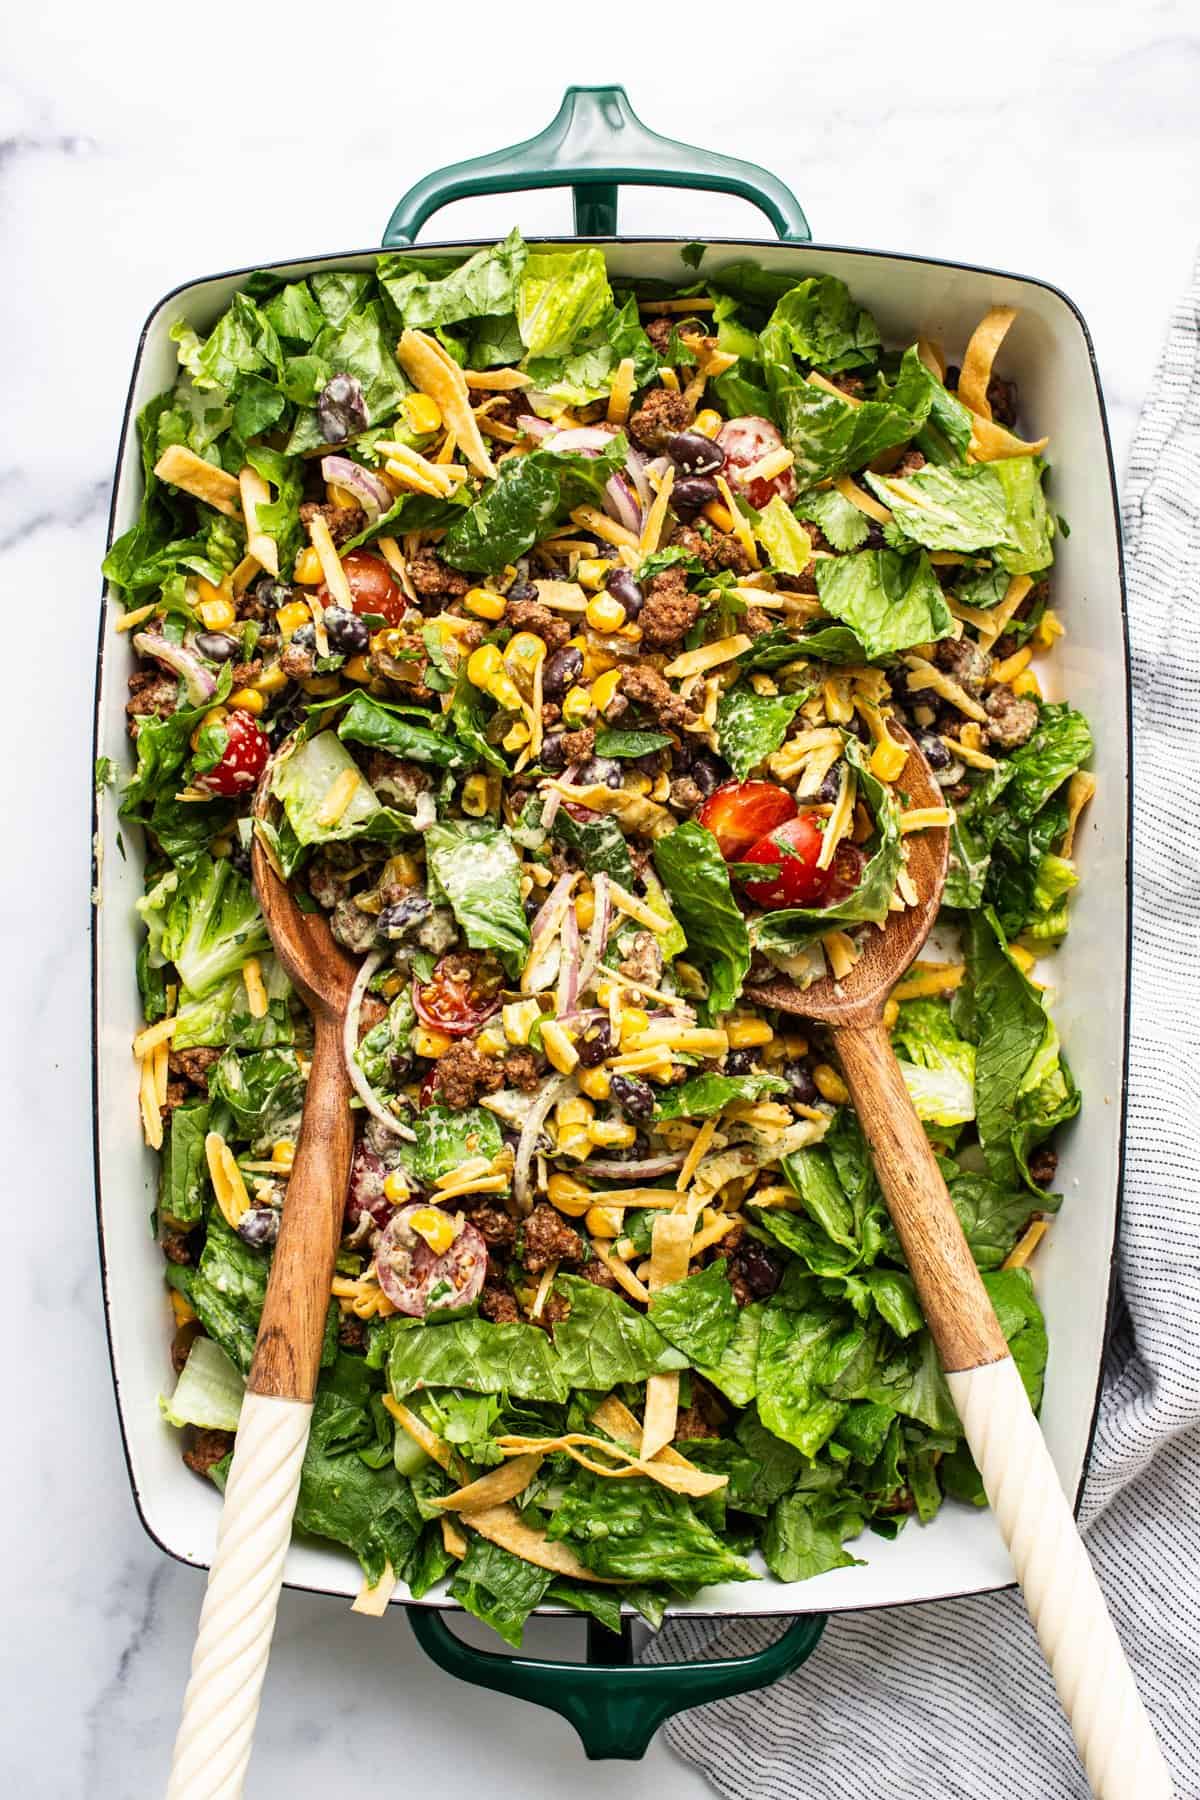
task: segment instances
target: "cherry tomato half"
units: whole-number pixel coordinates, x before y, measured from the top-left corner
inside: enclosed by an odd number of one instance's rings
[[[354,611],[358,614],[377,614],[383,616],[392,627],[401,623],[408,603],[384,560],[363,550],[353,550],[341,562],[351,590]],[[318,596],[324,606],[336,604],[327,587],[321,586]]]
[[[843,842],[836,849],[828,875],[830,879],[824,896],[824,905],[831,906],[847,898],[859,886],[867,860],[864,852],[854,844]]]
[[[210,769],[194,776],[194,785],[213,794],[231,797],[244,796],[255,786],[270,755],[269,741],[249,712],[235,708],[222,722],[227,739],[226,747],[219,762]]]
[[[752,780],[741,782],[728,782],[719,787],[703,802],[696,815],[697,822],[711,832],[717,839],[722,855],[727,861],[739,859],[744,852],[776,827],[795,817],[797,810],[796,802],[786,790],[771,782]]]
[[[822,815],[807,809],[776,828],[745,852],[742,861],[764,865],[762,880],[744,879],[748,895],[759,906],[771,908],[786,906],[809,907],[824,904],[833,872],[817,868],[823,840],[818,821]]]
[[[794,470],[790,467],[771,479],[760,477],[746,485],[739,484],[732,474],[732,470],[748,468],[772,452],[783,447],[782,435],[770,420],[750,414],[727,421],[717,436],[717,443],[726,455],[733,491],[740,494],[757,510],[762,510],[777,493],[788,503],[795,498],[797,488]]]
[[[499,1008],[503,974],[496,960],[479,951],[452,952],[439,959],[427,983],[413,982],[413,1001],[416,1012],[422,1023],[451,1037],[467,1036],[478,1030]]]

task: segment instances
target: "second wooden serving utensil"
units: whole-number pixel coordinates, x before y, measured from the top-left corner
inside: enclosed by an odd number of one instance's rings
[[[255,836],[252,852],[253,882],[276,955],[313,1017],[314,1044],[301,1125],[226,1489],[216,1549],[207,1585],[167,1792],[168,1800],[238,1800],[249,1760],[308,1437],[354,1140],[354,1124],[341,1035],[357,967],[334,940],[324,915],[302,911]],[[272,764],[267,765],[255,800],[255,818],[266,815]]]
[[[1162,1800],[1173,1793],[1171,1779],[1021,1379],[958,1220],[940,1169],[908,1093],[882,1016],[889,992],[922,948],[937,917],[948,865],[949,831],[939,828],[910,836],[908,866],[920,903],[889,916],[883,929],[868,932],[861,959],[841,982],[828,976],[803,989],[781,979],[748,989],[748,998],[828,1026],[964,1430],[1094,1793],[1102,1800]],[[915,808],[944,805],[941,791],[913,740],[893,724],[890,730],[909,750],[898,784]]]

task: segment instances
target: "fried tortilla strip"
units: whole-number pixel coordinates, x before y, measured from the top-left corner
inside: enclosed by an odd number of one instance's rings
[[[958,399],[982,420],[991,421],[992,414],[987,395],[995,357],[1017,314],[1014,308],[1001,306],[990,309],[973,332],[964,356],[957,391]]]
[[[541,1454],[529,1453],[514,1458],[450,1494],[432,1500],[430,1504],[445,1510],[463,1513],[485,1510],[514,1498],[528,1486],[540,1466],[542,1459]]]
[[[687,1277],[694,1223],[689,1214],[663,1214],[655,1216],[652,1229],[649,1289],[652,1294]],[[678,1413],[679,1371],[650,1375],[647,1381],[641,1448],[641,1460],[646,1463],[673,1439]]]
[[[403,331],[397,350],[398,360],[416,387],[434,399],[468,462],[475,472],[489,479],[494,479],[497,471],[489,455],[477,420],[471,408],[467,381],[464,373],[437,341],[429,334],[408,328]]]
[[[620,1581],[598,1575],[586,1567],[564,1542],[549,1540],[543,1532],[525,1525],[514,1507],[507,1503],[462,1516],[462,1522],[485,1538],[530,1563],[556,1574],[588,1582],[621,1585]]]
[[[230,517],[238,517],[241,512],[238,480],[181,445],[172,445],[165,450],[155,466],[154,473],[158,479],[181,489]]]

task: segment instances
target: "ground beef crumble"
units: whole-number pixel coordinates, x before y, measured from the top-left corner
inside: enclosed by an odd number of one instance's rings
[[[537,1204],[523,1224],[521,1260],[531,1274],[541,1273],[553,1261],[580,1261],[584,1254],[583,1241],[578,1232],[568,1226],[559,1213],[547,1202]]]
[[[646,665],[637,665],[622,672],[622,685],[624,696],[632,703],[642,707],[666,728],[680,731],[697,717],[695,711],[683,698],[672,691],[662,676],[655,670]]]
[[[220,1058],[222,1052],[215,1048],[195,1048],[178,1051],[172,1049],[168,1053],[168,1066],[170,1074],[206,1092],[208,1085],[208,1072]]]
[[[537,1057],[533,1051],[527,1048],[512,1050],[505,1058],[503,1065],[505,1082],[522,1092],[531,1093],[540,1085],[541,1073]]]
[[[985,730],[989,743],[1005,752],[1016,749],[1028,742],[1038,725],[1039,713],[1036,703],[1030,698],[1016,695],[1007,686],[998,686],[992,690],[984,704],[989,718]]]
[[[234,1439],[233,1433],[215,1429],[202,1429],[197,1431],[191,1447],[183,1451],[183,1459],[186,1465],[199,1475],[207,1476],[212,1468],[225,1457],[233,1447]]]
[[[462,598],[469,590],[471,583],[468,577],[448,565],[429,547],[418,551],[408,562],[408,574],[414,591],[422,601],[446,602]]]
[[[508,1324],[520,1322],[520,1310],[513,1295],[504,1288],[488,1285],[483,1288],[480,1298],[479,1307],[481,1316],[487,1321],[497,1324]]]
[[[538,601],[522,600],[509,604],[503,621],[515,631],[526,630],[543,639],[550,651],[561,649],[566,645],[571,635],[571,628],[567,622]]]
[[[631,416],[628,423],[628,434],[638,446],[654,454],[661,453],[672,435],[686,428],[690,420],[690,408],[683,395],[663,388],[656,388],[646,394],[640,407]]]
[[[700,601],[687,592],[685,571],[674,565],[651,578],[647,586],[644,605],[639,617],[643,643],[648,649],[657,650],[672,648],[681,642],[699,617]]]
[[[365,512],[359,506],[341,507],[328,503],[306,502],[299,507],[300,520],[306,526],[317,517],[324,518],[335,546],[340,547],[366,529],[367,521]]]
[[[475,1104],[480,1096],[494,1093],[504,1085],[504,1074],[500,1061],[482,1055],[468,1044],[456,1043],[437,1062],[436,1097],[439,1103],[454,1111],[464,1110]]]

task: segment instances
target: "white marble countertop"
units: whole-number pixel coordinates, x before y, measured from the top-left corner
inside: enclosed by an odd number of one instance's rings
[[[2,913],[8,967],[0,1078],[9,1180],[0,1232],[10,1285],[0,1321],[8,1383],[6,1477],[0,1487],[5,1579],[0,1767],[20,1800],[138,1800],[162,1791],[202,1578],[164,1558],[140,1531],[128,1491],[109,1383],[93,1230],[87,1004],[87,849],[94,610],[116,439],[139,325],[163,290],[214,269],[375,242],[399,193],[426,170],[540,129],[569,80],[625,79],[634,104],[656,129],[764,162],[795,186],[819,238],[993,264],[1043,276],[1066,289],[1090,321],[1107,395],[1119,471],[1198,232],[1200,35],[1187,0],[1153,0],[1136,10],[1109,0],[1012,0],[991,9],[934,3],[920,14],[861,0],[838,35],[801,7],[773,26],[696,3],[658,14],[614,0],[597,12],[529,1],[474,28],[461,8],[443,32],[400,6],[342,16],[314,6],[186,10],[64,1],[12,14],[0,82],[0,342],[6,345],[0,555],[11,677],[17,648],[38,644],[37,676],[10,680],[4,715],[16,836],[4,861]],[[621,1782],[629,1794],[678,1800],[704,1792],[703,1779],[657,1746],[639,1767],[588,1766],[561,1721],[454,1685],[419,1654],[400,1614],[374,1625],[323,1599],[285,1594],[248,1793],[321,1797],[399,1774],[452,1800],[485,1790],[503,1799],[568,1784],[582,1799]],[[758,232],[746,208],[705,196],[631,194],[622,208],[625,230]],[[455,208],[446,231],[568,230],[568,201],[560,194]]]

